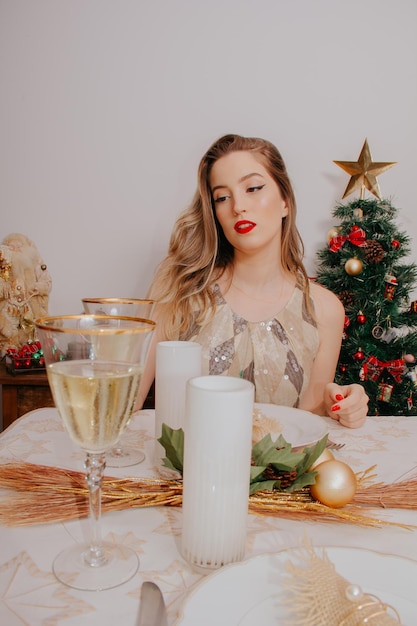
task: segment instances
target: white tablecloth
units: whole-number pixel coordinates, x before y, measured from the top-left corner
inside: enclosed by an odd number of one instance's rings
[[[181,508],[153,507],[106,514],[102,517],[103,539],[125,543],[136,550],[140,559],[140,569],[132,580],[114,589],[100,592],[82,592],[67,587],[58,582],[52,573],[51,565],[56,554],[73,542],[84,540],[88,528],[85,520],[20,527],[0,526],[0,624],[5,626],[38,625],[82,626],[87,625],[112,626],[116,625],[135,626],[138,612],[141,585],[144,580],[153,580],[161,587],[168,609],[170,624],[174,624],[179,608],[187,593],[203,577],[193,571],[182,558],[178,548],[181,529]],[[249,514],[246,557],[297,546],[306,534],[316,546],[351,546],[411,558],[417,560],[417,531],[403,529],[396,526],[366,527],[338,522],[298,521]],[[417,418],[385,417],[370,417],[360,430],[348,430],[328,418],[331,439],[347,444],[335,456],[345,461],[356,471],[362,471],[376,464],[377,481],[389,483],[414,475],[417,467]],[[83,455],[68,439],[56,410],[51,407],[34,411],[20,418],[0,435],[0,462],[22,461],[69,468],[83,471]],[[147,410],[134,415],[128,428],[130,442],[143,448],[148,458],[144,463],[125,469],[107,468],[106,475],[143,477],[156,475],[152,463],[154,440],[154,412]],[[391,509],[379,512],[379,518],[417,526],[417,511]]]

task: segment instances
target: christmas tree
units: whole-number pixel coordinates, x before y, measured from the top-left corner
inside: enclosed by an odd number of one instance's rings
[[[417,265],[403,261],[410,251],[410,240],[406,233],[398,229],[395,222],[397,210],[390,201],[381,198],[378,182],[376,177],[396,163],[373,163],[366,139],[357,162],[334,161],[350,174],[351,178],[342,199],[359,189],[360,197],[348,203],[341,203],[333,210],[333,215],[340,223],[328,232],[328,245],[318,252],[317,282],[325,286],[337,295],[345,307],[345,327],[335,380],[341,384],[360,383],[369,395],[368,415],[417,415],[417,376],[415,371],[417,351],[417,301],[411,303],[409,295],[417,279]],[[366,189],[375,197],[364,198]]]

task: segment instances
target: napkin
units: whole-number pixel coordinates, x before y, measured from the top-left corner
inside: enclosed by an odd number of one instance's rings
[[[289,617],[288,626],[359,626],[365,624],[372,626],[389,626],[401,624],[399,614],[392,606],[385,604],[383,600],[374,595],[365,593],[359,586],[338,574],[324,549],[320,556],[306,540],[303,546],[294,553],[295,561],[289,560],[286,564],[286,575],[284,579],[284,588],[286,592],[286,604]]]

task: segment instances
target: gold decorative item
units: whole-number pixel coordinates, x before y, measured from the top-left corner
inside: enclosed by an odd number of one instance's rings
[[[339,227],[337,227],[333,226],[328,232],[327,234],[327,238],[328,244],[334,238],[338,237],[340,233],[340,231]]]
[[[333,161],[351,176],[350,180],[342,197],[343,198],[360,189],[360,198],[363,199],[365,190],[366,189],[380,200],[381,200],[380,188],[377,180],[377,176],[383,173],[397,163],[395,162],[373,162],[367,140],[366,138],[357,162],[345,161]]]
[[[332,452],[326,447],[322,453],[314,463],[310,466],[309,471],[313,470],[317,471],[317,466],[326,461],[335,459],[334,458],[334,456]]]
[[[351,468],[345,463],[339,460],[332,459],[319,464],[315,469],[317,473],[315,484],[310,486],[310,491],[314,498],[331,507],[337,508],[342,507],[351,501],[355,494],[357,486],[357,482],[355,474]]]
[[[293,551],[293,560],[289,560],[285,567],[287,575],[284,581],[289,615],[288,626],[296,626],[302,624],[313,626],[333,625],[342,626],[391,626],[401,624],[400,616],[396,609],[375,595],[364,592],[360,586],[353,581],[348,581],[336,571],[324,548],[315,550],[306,539],[302,548]]]
[[[48,314],[49,295],[52,287],[52,280],[46,265],[33,241],[23,234],[19,233],[11,233],[0,242],[0,357],[5,355],[10,348],[17,355],[23,346],[30,344],[36,340],[35,319]],[[12,373],[27,369],[24,361],[16,363],[19,367]]]
[[[361,260],[356,257],[347,260],[345,264],[345,269],[346,273],[352,276],[356,276],[360,274],[362,272],[363,268],[363,264]]]

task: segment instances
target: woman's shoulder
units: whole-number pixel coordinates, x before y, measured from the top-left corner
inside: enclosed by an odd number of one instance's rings
[[[344,306],[334,292],[316,282],[310,282],[310,292],[317,314],[327,316],[327,315],[332,316],[336,314],[344,315]]]

